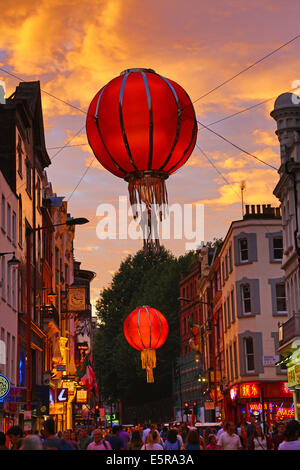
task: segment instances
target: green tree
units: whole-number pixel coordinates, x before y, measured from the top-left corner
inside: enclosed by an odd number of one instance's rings
[[[106,399],[126,401],[128,403],[140,403],[170,396],[172,392],[172,373],[173,361],[179,353],[179,303],[177,299],[179,295],[179,288],[180,272],[187,271],[190,264],[196,260],[196,254],[192,251],[178,258],[162,247],[160,253],[156,254],[151,253],[146,254],[141,250],[121,263],[119,270],[115,274],[109,287],[103,290],[97,303],[96,308],[98,319],[100,324],[95,337],[94,352],[94,363],[95,371],[102,395]],[[128,314],[136,308],[143,305],[149,305],[158,309],[167,319],[169,326],[169,335],[164,345],[157,350],[157,365],[154,371],[154,384],[146,384],[146,371],[141,368],[140,352],[131,347],[126,341],[123,331],[123,323]]]

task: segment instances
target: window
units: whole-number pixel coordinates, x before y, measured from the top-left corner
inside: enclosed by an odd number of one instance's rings
[[[232,320],[232,324],[235,320],[235,310],[234,295],[234,291],[232,288],[231,295],[231,306]]]
[[[22,144],[20,136],[18,136],[17,152],[18,154],[18,171],[20,176],[22,177],[22,155],[23,153],[22,148]]]
[[[277,283],[275,287],[276,291],[276,302],[277,312],[286,312],[287,310],[286,299],[285,284],[283,283]]]
[[[37,178],[37,206],[39,210],[41,207],[41,185],[40,180],[41,179]]]
[[[230,298],[228,295],[227,300],[227,310],[228,322],[228,326],[229,328],[231,324],[230,309]]]
[[[13,212],[12,219],[12,240],[15,244],[16,242],[16,214],[17,213]]]
[[[7,301],[10,305],[11,301],[11,271],[10,266],[11,265],[7,264]]]
[[[6,299],[5,298],[5,291],[6,287],[5,282],[5,258],[3,255],[1,258],[1,274],[2,292],[2,298]]]
[[[233,379],[233,360],[232,351],[232,347],[231,344],[229,349],[230,353],[230,381],[234,380]]]
[[[234,341],[233,346],[234,362],[234,364],[235,378],[239,377],[238,376],[238,372],[237,355],[237,350],[236,341]]]
[[[27,192],[31,197],[31,188],[32,184],[31,179],[31,167],[29,162],[26,162],[26,188]]]
[[[242,284],[241,286],[242,306],[242,313],[245,314],[251,313],[251,300],[250,285],[248,284]]]
[[[6,374],[9,378],[10,376],[10,334],[11,333],[7,332],[7,336],[6,353]]]
[[[228,347],[226,350],[226,354],[227,370],[227,378],[229,379],[230,370],[229,367],[229,362]]]
[[[266,236],[267,240],[268,238],[269,248],[269,254],[270,262],[276,262],[278,263],[282,262],[284,248],[283,245],[283,240],[282,231],[278,231],[280,232],[267,233]],[[289,247],[289,243],[287,239],[286,243]]]
[[[229,272],[232,272],[233,268],[232,252],[232,247],[230,244],[229,251]]]
[[[228,277],[228,256],[226,253],[225,258],[225,270],[226,280]]]
[[[225,282],[225,275],[224,260],[222,263],[222,272],[223,286]]]
[[[19,244],[22,245],[23,238],[23,234],[22,215],[22,199],[20,194],[19,199]]]
[[[283,256],[283,238],[281,237],[274,237],[273,240],[273,259],[276,260],[282,260]]]
[[[244,338],[244,349],[245,353],[246,371],[247,373],[256,371],[255,370],[254,357],[254,353],[253,338],[251,337],[246,337],[248,338]]]
[[[245,238],[241,239],[240,238],[239,242],[240,258],[241,262],[247,262],[248,260],[248,240]]]
[[[2,194],[1,211],[1,226],[4,231],[5,231],[5,205],[6,203],[4,195]]]
[[[241,232],[234,236],[234,262],[236,266],[238,266],[247,263],[252,263],[258,260],[257,253],[257,233]]]
[[[12,303],[11,303],[13,308],[16,308],[16,268],[12,267]]]
[[[226,302],[224,302],[224,318],[225,332],[227,329],[227,315],[226,306]]]
[[[10,204],[7,204],[7,235],[10,239],[11,237],[11,208]]]

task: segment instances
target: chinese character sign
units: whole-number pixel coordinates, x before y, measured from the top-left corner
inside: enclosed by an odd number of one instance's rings
[[[240,398],[255,398],[259,397],[259,389],[256,383],[245,383],[240,385]]]

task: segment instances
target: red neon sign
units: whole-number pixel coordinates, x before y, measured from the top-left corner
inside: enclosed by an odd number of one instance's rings
[[[259,389],[256,383],[245,383],[240,385],[240,398],[255,398],[259,397]]]

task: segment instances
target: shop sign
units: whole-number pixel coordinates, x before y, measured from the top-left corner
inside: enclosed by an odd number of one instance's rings
[[[62,387],[68,389],[68,395],[70,396],[74,396],[75,394],[75,385],[73,381],[63,381],[62,385],[64,386]]]
[[[276,362],[280,361],[279,360],[279,355],[276,355],[272,356],[263,356],[263,365],[264,367],[268,367],[275,366]]]
[[[300,384],[300,364],[296,364],[298,365],[288,368],[287,373],[288,382],[288,386],[290,387],[294,385]]]
[[[87,391],[85,390],[77,390],[76,402],[79,403],[86,403],[87,401]]]
[[[240,384],[240,398],[258,398],[259,396],[259,388],[256,383],[242,383],[244,384]]]
[[[8,378],[5,375],[1,374],[0,375],[0,401],[1,401],[9,394],[10,388],[10,382]]]
[[[49,413],[50,415],[63,414],[64,410],[64,406],[63,403],[54,403],[49,405]]]
[[[12,387],[11,386],[9,395],[6,397],[6,401],[12,403],[22,403],[24,402],[23,398],[23,394],[24,388],[20,387]]]
[[[204,406],[206,410],[213,410],[214,408],[214,402],[205,402]]]

